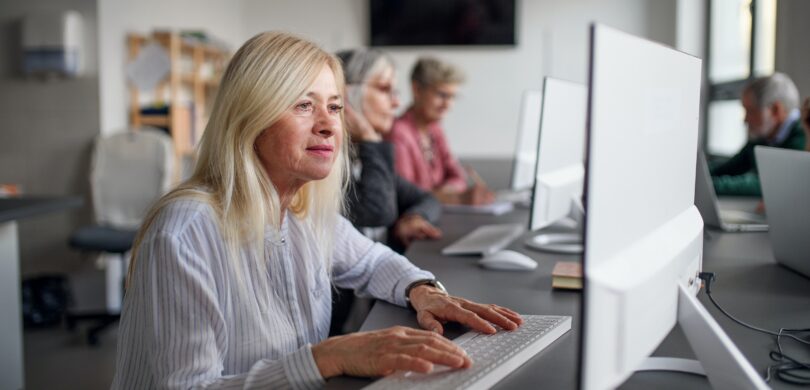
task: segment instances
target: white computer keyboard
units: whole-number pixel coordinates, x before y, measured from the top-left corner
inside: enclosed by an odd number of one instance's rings
[[[515,239],[525,232],[526,228],[523,224],[491,224],[489,225],[483,225],[470,232],[442,250],[442,255],[464,255],[475,254],[488,255],[506,247]]]
[[[570,330],[572,318],[567,316],[523,315],[524,324],[515,331],[508,332],[499,330],[497,334],[489,335],[473,332],[468,332],[453,341],[459,345],[466,351],[473,361],[472,367],[465,369],[452,369],[442,366],[435,366],[434,371],[428,374],[409,372],[398,372],[379,380],[364,388],[369,390],[422,389],[487,389],[508,375],[565,333]]]

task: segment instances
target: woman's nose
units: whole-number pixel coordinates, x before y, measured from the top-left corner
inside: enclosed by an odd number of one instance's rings
[[[337,121],[327,113],[327,110],[316,110],[315,117],[314,129],[317,134],[325,137],[329,137],[333,135],[336,130],[335,128]]]

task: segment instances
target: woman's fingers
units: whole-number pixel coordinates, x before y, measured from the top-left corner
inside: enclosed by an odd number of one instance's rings
[[[417,313],[417,318],[418,322],[423,329],[426,329],[441,335],[443,332],[443,326],[430,312],[426,311],[421,311]]]
[[[376,351],[381,354],[378,358],[378,374],[383,375],[398,370],[404,370],[420,372],[428,372],[432,370],[434,363],[455,368],[469,367],[472,363],[466,352],[457,345],[435,333],[418,330],[411,330],[396,328],[386,335],[388,343]]]
[[[416,357],[403,353],[396,354],[384,354],[379,361],[379,375],[387,375],[397,370],[418,372],[423,373],[429,373],[433,368],[433,364],[427,360]]]
[[[496,309],[496,306],[492,305],[485,305],[474,303],[467,303],[464,308],[466,308],[482,318],[501,327],[506,330],[513,330],[517,328],[519,324],[504,313]]]
[[[467,367],[471,364],[471,360],[466,355],[463,351],[449,351],[435,348],[427,344],[416,344],[404,347],[402,351],[408,355],[420,359],[425,360],[434,364],[438,364],[450,367],[457,368]]]
[[[475,313],[460,306],[454,305],[448,305],[445,313],[439,313],[440,316],[445,319],[458,322],[475,330],[483,333],[492,334],[496,333],[497,330],[488,322]]]

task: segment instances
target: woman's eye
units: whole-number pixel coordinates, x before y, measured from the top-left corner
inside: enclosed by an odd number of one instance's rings
[[[340,113],[344,108],[344,106],[343,105],[335,104],[331,104],[333,105],[329,105],[329,111],[332,113]]]
[[[313,104],[310,102],[304,102],[298,104],[294,107],[295,111],[299,113],[307,113],[312,112],[313,108]]]

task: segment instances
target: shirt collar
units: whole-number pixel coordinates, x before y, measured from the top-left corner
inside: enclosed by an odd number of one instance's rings
[[[782,124],[777,133],[775,138],[768,143],[771,145],[778,145],[784,142],[789,135],[790,134],[790,130],[793,125],[800,117],[800,111],[797,109],[793,109],[790,113],[786,119]]]

